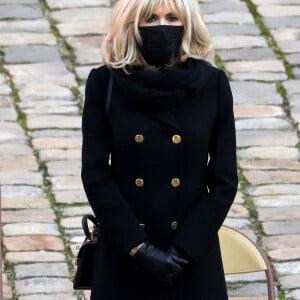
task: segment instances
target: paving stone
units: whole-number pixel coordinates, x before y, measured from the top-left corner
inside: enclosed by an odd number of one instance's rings
[[[76,63],[80,65],[89,64],[93,64],[102,63],[102,61],[101,52],[99,48],[92,48],[88,49],[80,50],[75,50],[76,62]]]
[[[257,146],[297,146],[298,140],[296,132],[290,131],[266,130],[253,130],[243,131],[237,130],[236,134],[237,136],[237,143],[238,147]],[[285,165],[288,165],[290,163],[285,160]]]
[[[248,169],[269,170],[285,170],[283,169],[291,170],[295,170],[299,171],[300,169],[300,163],[296,161],[290,161],[278,159],[275,159],[271,160],[266,160],[246,161],[239,161],[240,166],[244,169]]]
[[[274,106],[268,105],[270,106],[258,105],[236,105],[234,108],[235,118],[256,118],[269,117],[273,117],[284,116],[284,112],[282,108],[278,106]]]
[[[42,251],[40,250],[49,251],[64,251],[64,245],[62,241],[59,237],[44,235],[27,235],[25,236],[20,236],[4,237],[3,241],[4,243],[5,248],[9,251]]]
[[[293,72],[294,72],[295,79],[300,79],[300,68],[294,68]]]
[[[61,211],[63,216],[68,217],[80,216],[81,217],[86,214],[93,214],[92,210],[90,206],[87,205],[85,206],[67,207],[62,209]],[[241,207],[243,207],[239,205],[239,209]],[[233,206],[236,207],[237,205]],[[242,210],[246,208],[241,209]]]
[[[233,204],[230,209],[229,213],[228,213],[227,217],[232,218],[247,218],[249,217],[249,213],[247,209],[243,205]]]
[[[80,129],[78,130],[71,130],[65,129],[67,130],[59,129],[44,129],[42,130],[36,130],[31,133],[31,135],[35,138],[40,138],[51,137],[58,138],[67,138],[82,139],[82,133]]]
[[[41,174],[36,172],[25,171],[21,170],[13,170],[15,171],[10,171],[0,172],[0,180],[1,184],[6,185],[25,185],[42,186],[43,184],[43,179]]]
[[[103,7],[99,8],[95,8],[91,7],[90,8],[84,7],[86,8],[79,8],[67,9],[55,11],[51,13],[51,18],[55,21],[59,23],[69,22],[73,22],[88,21],[92,20],[103,21],[103,20],[108,21],[110,20],[111,14],[112,9]]]
[[[296,208],[297,207],[289,208],[285,207],[271,208],[267,207],[269,208],[257,208],[257,211],[259,216],[259,220],[262,221],[274,221],[281,220],[279,221],[285,220],[289,221],[291,220],[300,219],[300,207]]]
[[[253,80],[258,81],[263,81],[267,82],[268,81],[272,82],[281,81],[287,80],[288,78],[287,74],[283,73],[279,73],[261,72],[248,72],[246,73],[235,73],[231,75],[231,78],[232,80],[241,81]]]
[[[61,59],[58,51],[56,47],[44,45],[31,45],[29,46],[14,46],[8,47],[4,49],[4,61],[7,63],[25,63],[49,61],[58,61]]]
[[[268,255],[272,260],[279,261],[284,261],[295,260],[299,260],[300,258],[300,247],[298,248],[292,248],[282,249],[270,251],[269,250]]]
[[[19,33],[0,33],[0,44],[3,46],[9,46],[28,45],[36,44],[43,45],[56,45],[57,42],[55,38],[52,34],[48,33],[41,33],[25,32],[21,34]]]
[[[41,199],[44,195],[44,193],[42,189],[38,187],[20,186],[11,186],[5,185],[7,186],[2,186],[1,190],[1,194],[2,198],[8,197],[12,198],[13,197],[41,197]]]
[[[19,300],[77,300],[78,298],[74,296],[72,296],[65,294],[57,294],[50,296],[52,295],[44,295],[40,294],[34,295],[32,294],[28,296],[23,296],[19,297]]]
[[[12,108],[0,108],[0,121],[16,121],[17,119],[17,115],[16,111]]]
[[[81,177],[75,175],[80,175],[78,174],[74,174],[75,176],[63,176],[55,177],[51,178],[52,188],[54,190],[66,190],[81,189],[82,187]]]
[[[25,133],[18,133],[14,130],[10,129],[6,130],[2,128],[1,128],[2,126],[0,124],[1,133],[0,139],[0,143],[8,144],[9,143],[24,143],[24,144],[28,142],[28,138],[23,134]]]
[[[5,210],[2,214],[2,222],[5,223],[9,223],[28,222],[52,223],[55,221],[56,217],[52,209],[27,209],[23,210]]]
[[[62,114],[67,115],[65,114],[71,115],[75,114],[78,115],[79,113],[79,109],[78,107],[74,105],[75,106],[66,106],[46,107],[36,107],[27,109],[23,109],[23,113],[24,113],[27,115],[37,115]]]
[[[298,248],[300,243],[300,236],[298,235],[284,235],[286,236],[280,235],[275,235],[277,236],[273,236],[263,237],[262,242],[263,247],[268,249],[271,250],[294,248]]]
[[[266,40],[259,36],[244,36],[240,35],[242,36],[217,36],[213,37],[213,44],[216,50],[217,49],[236,49],[243,48],[262,47],[267,47],[267,45]]]
[[[229,2],[223,1],[222,3],[208,2],[204,2],[200,1],[202,2],[200,6],[200,7],[202,14],[207,14],[218,13],[226,11],[233,12],[248,12],[247,6],[244,3],[237,1],[232,2],[234,1]]]
[[[286,297],[289,299],[290,298],[296,300],[300,300],[300,289],[296,289],[298,290],[294,290],[288,293],[287,293]]]
[[[32,149],[27,145],[23,144],[19,144],[15,143],[17,144],[0,144],[0,155],[7,155],[9,152],[9,155],[14,156],[12,155],[19,156],[28,156],[32,155]]]
[[[102,43],[104,38],[103,35],[95,35],[91,36],[86,36],[72,37],[66,38],[66,40],[70,47],[71,47],[74,49],[81,49],[81,50],[85,49],[96,48],[100,49]]]
[[[244,283],[248,282],[259,281],[265,281],[265,279],[266,277],[264,272],[256,272],[254,273],[236,274],[231,275],[227,275],[225,276],[226,280],[226,283],[232,284],[237,283],[244,282]],[[244,300],[246,300],[245,298]]]
[[[1,21],[0,24],[0,32],[6,32],[4,33],[15,32],[36,32],[43,33],[50,32],[50,26],[47,20],[42,19],[38,19],[36,20],[27,20],[7,21]]]
[[[109,0],[85,0],[84,2],[81,0],[60,0],[59,2],[56,0],[46,0],[47,4],[48,5],[50,9],[61,9],[79,7],[99,6],[108,6],[111,4]]]
[[[81,160],[68,160],[64,161],[60,161],[50,162],[47,164],[47,169],[50,176],[63,176],[80,174],[81,168]]]
[[[300,80],[289,80],[285,82],[284,81],[283,85],[289,95],[298,94],[300,94]]]
[[[298,160],[299,158],[299,153],[297,149],[296,148],[284,147],[275,146],[273,147],[252,147],[247,149],[241,150],[238,151],[238,155],[240,159],[277,159],[280,157],[281,159],[294,160]]]
[[[5,65],[5,67],[9,72],[12,75],[14,83],[19,89],[23,87],[28,85],[28,76],[30,76],[32,82],[39,82],[41,76],[45,82],[57,85],[68,87],[76,86],[77,84],[75,80],[74,75],[67,70],[65,65],[61,62],[43,62],[41,63],[22,64],[22,68],[20,68],[20,65]],[[51,100],[50,97],[44,100]],[[29,102],[33,101],[31,98]],[[56,97],[53,98],[57,101]],[[44,71],[47,70],[47,72]]]
[[[283,41],[278,43],[279,46],[284,53],[291,53],[300,52],[300,41]]]
[[[245,170],[244,175],[250,183],[250,184],[255,185],[273,183],[299,183],[300,179],[298,175],[299,175],[299,172],[289,171],[281,171],[283,170],[276,171],[278,170],[269,171],[263,170],[265,171],[261,171],[255,170],[257,171],[246,171]],[[299,216],[300,218],[300,213]]]
[[[89,35],[93,35],[106,34],[108,29],[108,22],[104,21],[100,22],[99,20],[92,21],[94,20],[88,20],[84,21],[81,21],[67,22],[56,25],[61,35],[65,37],[76,36]]]
[[[270,29],[290,28],[299,28],[300,26],[300,18],[298,17],[274,17],[270,18],[264,18],[264,22],[266,26]]]
[[[210,23],[221,23],[238,24],[242,24],[240,25],[247,24],[254,24],[254,21],[252,15],[248,12],[219,12],[221,13],[212,14],[208,14],[203,16],[205,23],[209,24]]]
[[[289,121],[283,119],[277,118],[252,118],[250,119],[246,119],[238,120],[235,122],[237,131],[238,130],[247,130],[251,129],[255,130],[262,129],[266,130],[269,129],[281,130],[288,129],[290,128],[290,124]]]
[[[255,196],[268,195],[299,195],[300,191],[300,185],[294,184],[278,184],[274,185],[269,185],[252,188],[250,188],[250,191],[251,195]]]
[[[0,108],[3,108],[12,107],[12,100],[9,96],[1,95],[0,96]]]
[[[8,282],[6,274],[3,271],[2,276],[2,291],[4,299],[2,300],[7,300],[12,299],[12,289]]]
[[[274,38],[277,42],[281,41],[290,40],[298,40],[300,36],[300,29],[298,28],[283,28],[281,29],[271,30],[271,33]]]
[[[17,19],[37,19],[42,17],[42,13],[41,9],[37,6],[14,5],[13,5],[6,5],[0,9],[0,19],[10,19],[8,18]]]
[[[16,279],[22,279],[30,277],[67,277],[69,276],[69,272],[68,267],[66,263],[37,263],[33,264],[24,264],[18,265],[15,267]]]
[[[272,49],[268,48],[247,48],[243,49],[238,49],[222,50],[218,51],[218,55],[222,58],[223,61],[256,61],[257,68],[260,63],[257,63],[257,61],[276,60],[276,56]],[[218,27],[220,27],[219,24]]]
[[[44,293],[57,293],[62,292],[66,293],[67,292],[71,294],[72,292],[72,283],[69,279],[59,278],[42,277],[40,278],[33,278],[21,280],[17,280],[16,283],[16,291],[21,294]]]
[[[80,159],[81,157],[81,150],[73,149],[75,150],[56,150],[49,149],[47,150],[42,150],[39,152],[39,156],[41,160],[46,161],[53,161],[68,160]]]
[[[250,225],[250,221],[247,219],[240,219],[226,218],[224,222],[224,226],[225,225],[238,229],[245,229],[249,228]]]
[[[38,169],[38,165],[35,156],[31,155],[22,156],[18,155],[11,156],[9,155],[1,154],[0,167],[0,172],[13,171],[22,171],[20,170],[27,171],[37,171]]]
[[[9,95],[11,91],[9,87],[6,85],[0,85],[0,94],[3,95]]]
[[[291,262],[277,263],[276,262],[275,267],[276,271],[278,275],[293,275],[300,274],[300,262],[294,261]]]
[[[288,5],[295,4],[299,4],[299,0],[252,0],[253,3],[257,5],[272,4],[283,4]]]
[[[265,196],[257,197],[253,199],[254,203],[257,208],[262,207],[289,207],[287,208],[300,206],[300,200],[299,196],[291,195],[286,195],[288,196],[282,195],[278,196],[274,195],[270,196]]]
[[[72,204],[83,203],[87,204],[88,201],[86,196],[83,190],[76,190],[72,191],[54,191],[55,199],[56,199],[56,203],[63,204]]]
[[[59,100],[49,99],[51,100],[37,101],[31,101],[21,102],[19,105],[23,111],[29,108],[34,109],[34,108],[43,109],[47,111],[48,110],[52,108],[56,108],[58,109],[61,107],[65,107],[72,106],[76,105],[75,101],[71,100]]]
[[[67,148],[74,149],[80,149],[81,147],[81,141],[80,139],[68,138],[36,138],[32,140],[32,143],[35,149],[69,149]]]
[[[275,235],[300,234],[300,220],[294,220],[290,221],[274,221],[262,222],[262,224],[264,232],[267,236],[271,235]]]
[[[285,289],[299,288],[300,276],[300,275],[289,275],[291,276],[286,276],[280,277],[280,280],[281,286],[284,290]]]
[[[240,288],[239,288],[229,291],[229,296],[242,296],[240,295],[251,297],[266,295],[267,295],[267,285],[264,283],[250,283],[245,285],[244,285]]]
[[[5,209],[28,209],[35,208],[37,209],[42,208],[46,208],[50,207],[50,203],[47,199],[43,198],[23,196],[24,197],[12,197],[6,198],[2,196],[2,208]]]
[[[34,234],[37,235],[46,235],[44,234],[58,236],[60,235],[57,224],[48,224],[33,222],[35,223],[27,222],[22,222],[24,223],[8,224],[4,225],[3,227],[3,231],[6,236],[30,235]]]
[[[45,115],[41,116],[29,116],[27,119],[27,124],[28,128],[32,129],[53,128],[81,128],[81,117],[79,116],[72,116],[52,115]]]
[[[226,69],[231,73],[235,73],[256,72],[285,72],[285,68],[282,62],[281,62],[277,60],[260,60],[259,62],[257,61],[245,61],[229,62],[225,64]]]
[[[30,85],[26,87],[25,87],[19,91],[19,94],[20,98],[25,100],[29,98],[31,102],[33,99],[37,99],[45,100],[43,99],[53,98],[67,100],[73,99],[73,95],[70,89],[65,87],[60,86],[48,83],[42,83],[38,84]],[[42,118],[46,119],[45,115]]]
[[[283,100],[277,92],[275,84],[264,83],[252,82],[239,82],[235,81],[231,83],[231,88],[234,96],[234,100],[235,104],[243,104],[247,105],[250,103],[253,105],[264,105],[268,104],[275,105],[282,104]]]
[[[258,11],[262,16],[267,17],[283,17],[296,16],[300,16],[300,6],[298,5],[262,5],[258,7]]]
[[[10,252],[6,253],[5,258],[6,261],[17,264],[20,263],[41,262],[65,262],[66,259],[63,253],[50,251],[43,251],[35,252],[29,251],[27,252],[24,251],[20,252]]]
[[[30,5],[34,4],[38,5],[39,1],[38,3],[38,0],[0,0],[0,4],[32,4]]]
[[[82,216],[78,217],[74,217],[66,218],[62,218],[61,223],[61,225],[63,228],[72,229],[82,228],[81,219],[82,221]]]

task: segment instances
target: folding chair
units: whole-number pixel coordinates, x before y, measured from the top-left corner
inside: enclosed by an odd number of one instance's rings
[[[268,291],[268,300],[275,300],[275,289],[273,276],[271,267],[268,259],[266,256],[258,246],[246,236],[238,230],[231,228],[227,226],[222,226],[219,231],[219,235],[221,251],[224,269],[225,274],[238,274],[264,271],[266,275]]]

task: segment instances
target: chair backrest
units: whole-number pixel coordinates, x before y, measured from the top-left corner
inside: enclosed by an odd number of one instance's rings
[[[270,264],[266,256],[257,245],[241,232],[235,229],[226,226],[222,226],[219,231],[219,236],[222,258],[224,269],[225,274],[236,274],[256,272],[264,271],[266,274],[268,289],[268,300],[275,300],[275,289],[272,271]]]

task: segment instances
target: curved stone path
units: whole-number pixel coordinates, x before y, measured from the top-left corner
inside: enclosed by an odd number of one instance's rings
[[[80,181],[81,115],[85,80],[90,69],[101,64],[99,47],[106,30],[111,10],[111,0],[0,0],[0,180],[2,188],[4,263],[4,289],[5,299],[24,300],[62,300],[88,299],[88,293],[73,293],[71,280],[74,272],[74,256],[83,238],[80,226],[81,215],[90,212]],[[201,10],[213,36],[218,67],[224,67],[230,76],[235,104],[240,180],[239,193],[225,223],[245,232],[265,249],[271,258],[277,285],[278,299],[300,299],[300,167],[299,158],[300,84],[300,0],[201,0]],[[240,276],[227,276],[231,299],[265,299],[266,291],[263,274]]]

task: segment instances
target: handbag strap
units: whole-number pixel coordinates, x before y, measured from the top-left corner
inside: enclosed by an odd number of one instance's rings
[[[111,73],[110,71],[110,73],[108,87],[106,100],[105,105],[105,115],[108,120],[109,116],[109,113],[110,109],[111,99],[113,83],[113,79]]]
[[[88,224],[88,220],[92,222],[95,229],[96,226],[97,228],[98,222],[95,216],[91,215],[84,215],[82,218],[82,227],[85,235],[88,239],[92,237],[92,231],[91,233]]]

